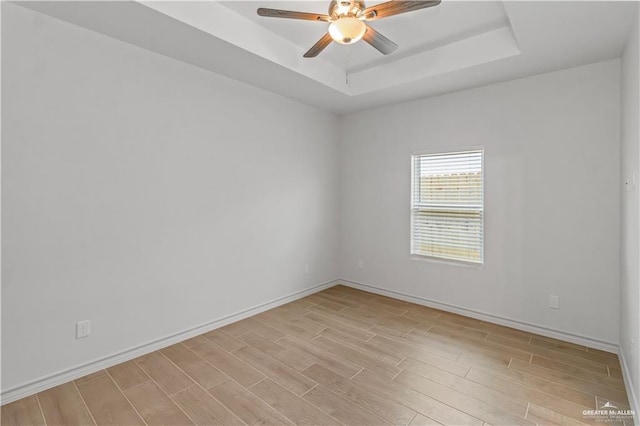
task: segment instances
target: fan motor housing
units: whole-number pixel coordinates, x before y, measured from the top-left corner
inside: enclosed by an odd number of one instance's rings
[[[365,4],[363,0],[332,0],[329,6],[328,13],[334,20],[341,16],[348,16],[361,17],[362,12],[365,8]]]

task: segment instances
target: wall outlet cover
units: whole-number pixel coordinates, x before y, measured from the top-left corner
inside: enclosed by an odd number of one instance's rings
[[[91,331],[91,324],[90,320],[84,320],[86,321],[81,321],[76,323],[76,339],[84,338],[89,336]]]

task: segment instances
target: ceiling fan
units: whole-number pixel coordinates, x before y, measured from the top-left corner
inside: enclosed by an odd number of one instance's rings
[[[398,45],[384,36],[368,25],[365,21],[371,21],[430,7],[437,6],[442,0],[412,0],[406,1],[392,0],[366,8],[363,0],[331,0],[327,15],[321,14],[263,8],[257,8],[258,15],[265,17],[284,18],[315,21],[330,23],[326,34],[302,56],[306,58],[315,57],[333,41],[343,44],[352,44],[362,39],[386,56],[396,50]]]

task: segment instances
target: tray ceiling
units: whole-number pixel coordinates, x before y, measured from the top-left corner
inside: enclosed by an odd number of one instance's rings
[[[161,1],[157,2],[111,1],[29,1],[16,3],[127,42],[336,113],[345,113],[403,101],[618,57],[631,23],[633,3],[609,1],[532,2],[522,1],[444,1],[436,7],[374,21],[370,24],[401,47],[393,54],[384,56],[362,41],[348,47],[334,43],[315,59],[303,59],[302,55],[326,30],[327,23],[258,17],[255,11],[259,7],[265,7],[325,13],[329,2],[305,1],[200,1]]]

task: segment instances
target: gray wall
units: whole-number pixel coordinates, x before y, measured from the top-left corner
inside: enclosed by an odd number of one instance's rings
[[[635,191],[623,190],[621,200],[621,283],[620,340],[621,352],[629,370],[636,401],[635,410],[640,409],[640,404],[637,399],[640,398],[640,290],[640,252],[639,248],[640,234],[640,214],[639,203],[640,183],[637,181]],[[640,55],[638,22],[640,18],[640,7],[637,6],[636,21],[629,34],[622,58],[622,114],[621,137],[621,175],[623,182],[629,179],[634,172],[640,172],[640,134],[639,130],[640,110],[639,106],[640,92],[638,81]]]
[[[619,59],[354,114],[343,117],[340,149],[341,169],[341,277],[348,280],[506,318],[617,344],[619,295],[619,109]],[[456,150],[481,144],[485,151],[485,264],[482,269],[410,259],[410,156],[412,152]],[[550,293],[560,296],[560,310],[552,310],[547,306]],[[363,270],[356,268],[360,259],[366,263]]]
[[[74,26],[15,5],[4,3],[2,53],[2,151],[2,390],[164,336],[336,278],[337,162],[336,116]],[[86,319],[92,320],[92,334],[88,339],[75,340],[75,322]],[[309,275],[304,274],[305,263],[310,265]]]

